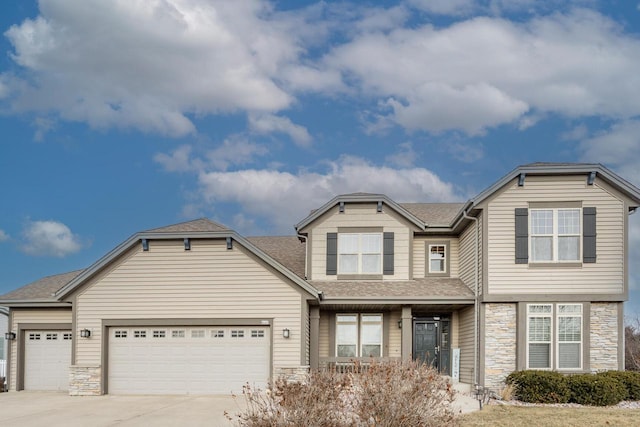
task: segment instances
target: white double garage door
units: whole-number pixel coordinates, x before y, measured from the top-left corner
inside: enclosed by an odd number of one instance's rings
[[[240,393],[245,384],[265,389],[270,373],[270,328],[262,326],[206,327],[109,327],[107,379],[107,389],[109,394],[219,394]],[[68,388],[68,369],[71,351],[71,339],[69,331],[33,331],[43,337],[55,333],[60,337],[55,340],[42,339],[31,345],[27,341],[25,371],[25,389],[38,390],[58,390]]]

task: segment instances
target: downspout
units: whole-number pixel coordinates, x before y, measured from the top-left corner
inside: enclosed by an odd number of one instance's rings
[[[474,217],[468,215],[468,210],[463,210],[463,218],[472,220],[475,222],[476,230],[474,242],[475,251],[474,264],[474,292],[475,296],[474,313],[474,368],[475,386],[477,387],[479,383],[478,360],[479,342],[479,334],[478,330],[479,322],[479,308],[478,304],[479,288],[478,259],[478,241],[479,225],[478,218]]]

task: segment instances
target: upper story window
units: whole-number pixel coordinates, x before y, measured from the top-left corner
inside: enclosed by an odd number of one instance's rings
[[[443,245],[429,245],[429,273],[442,273],[446,272],[446,247]]]
[[[581,208],[558,208],[556,209],[530,209],[530,246],[531,262],[575,262],[580,261],[581,221]]]
[[[338,274],[382,274],[382,233],[340,233],[338,236]]]

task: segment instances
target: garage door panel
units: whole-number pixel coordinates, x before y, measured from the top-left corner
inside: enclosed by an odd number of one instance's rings
[[[71,363],[71,342],[72,338],[71,331],[60,330],[62,331],[25,331],[25,353],[24,386],[25,390],[52,391],[66,391],[69,387],[69,367]]]
[[[247,382],[265,388],[269,375],[270,346],[269,327],[253,327],[177,328],[173,327],[155,328],[112,328],[109,333],[109,393],[119,394],[227,394],[231,392],[240,393],[243,385]]]

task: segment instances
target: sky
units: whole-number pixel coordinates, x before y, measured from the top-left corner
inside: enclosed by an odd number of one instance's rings
[[[87,267],[135,232],[201,217],[209,217],[247,236],[294,234],[294,224],[335,195],[360,191],[385,194],[399,202],[465,202],[521,164],[533,162],[599,162],[640,187],[640,0],[472,0],[334,1],[88,0],[1,1],[0,7],[0,294],[45,276]],[[640,215],[630,216],[630,302],[625,306],[628,315],[640,312]]]

